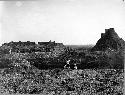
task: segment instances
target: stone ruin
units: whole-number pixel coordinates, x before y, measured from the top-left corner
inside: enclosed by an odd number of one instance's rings
[[[101,38],[97,41],[96,45],[92,48],[92,51],[104,51],[108,49],[112,50],[116,50],[117,52],[117,50],[125,48],[125,42],[122,38],[121,39],[115,31],[114,28],[109,28],[111,29],[105,29],[105,33],[101,33]]]

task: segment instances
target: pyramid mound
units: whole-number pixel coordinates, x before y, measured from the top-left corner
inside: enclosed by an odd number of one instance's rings
[[[109,28],[111,29],[105,29],[105,33],[101,33],[101,38],[97,41],[96,45],[92,48],[92,51],[104,51],[110,48],[112,50],[116,50],[123,49],[125,46],[125,42],[122,38],[121,39],[115,31],[114,28]]]

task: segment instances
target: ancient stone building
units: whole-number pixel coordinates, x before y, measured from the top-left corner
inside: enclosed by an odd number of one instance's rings
[[[97,41],[96,45],[92,48],[92,51],[104,51],[110,48],[111,50],[114,49],[112,50],[117,50],[121,49],[125,47],[125,42],[122,38],[121,39],[115,31],[114,28],[109,28],[111,29],[105,29],[105,33],[101,33],[101,38]]]

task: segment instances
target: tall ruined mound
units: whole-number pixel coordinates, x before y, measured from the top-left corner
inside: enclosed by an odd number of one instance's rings
[[[101,34],[101,38],[97,41],[96,45],[92,48],[92,51],[104,51],[108,49],[115,50],[123,49],[125,46],[125,42],[122,38],[121,39],[115,31],[114,28],[109,28],[111,29],[105,29],[105,33],[103,33]]]

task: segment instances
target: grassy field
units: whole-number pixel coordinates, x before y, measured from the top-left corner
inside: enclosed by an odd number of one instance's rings
[[[122,69],[118,70],[112,69],[96,69],[98,70],[90,69],[79,70],[63,69],[44,70],[39,70],[35,68],[30,68],[26,70],[21,68],[13,68],[11,69],[5,69],[3,72],[1,69],[0,80],[0,93],[23,94],[35,94],[54,95],[123,95],[123,90],[124,76],[124,72]]]

